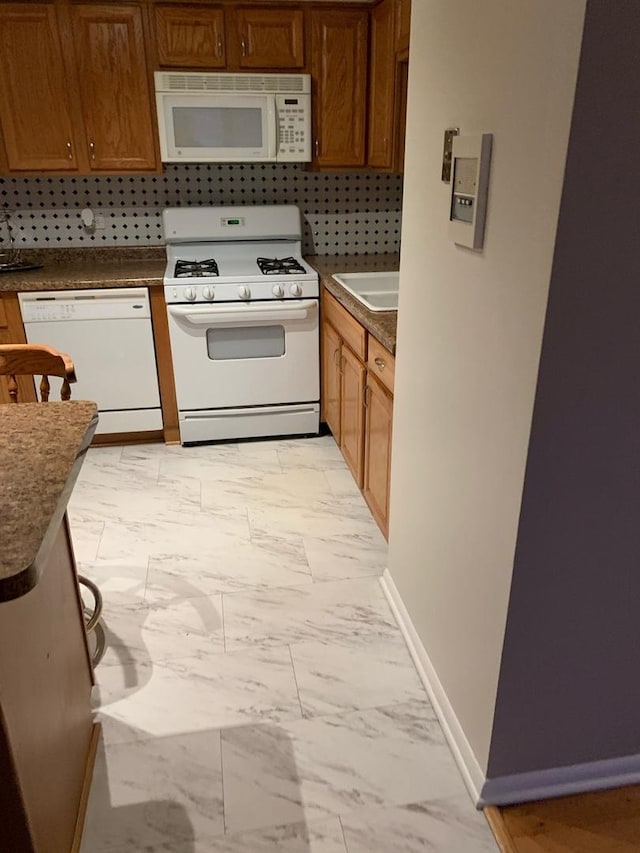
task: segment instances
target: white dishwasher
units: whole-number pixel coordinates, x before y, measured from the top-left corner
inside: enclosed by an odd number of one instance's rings
[[[19,293],[19,298],[24,326],[28,343],[46,344],[67,353],[73,361],[78,381],[72,387],[72,399],[92,400],[97,403],[100,415],[97,433],[113,433],[162,429],[162,420],[148,290],[144,287]],[[51,400],[58,398],[61,380],[51,377]]]

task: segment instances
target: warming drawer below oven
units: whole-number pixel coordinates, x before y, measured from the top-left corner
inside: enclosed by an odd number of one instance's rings
[[[317,434],[319,429],[319,403],[305,405],[277,406],[211,411],[180,412],[180,435],[182,444],[212,441],[273,436]]]

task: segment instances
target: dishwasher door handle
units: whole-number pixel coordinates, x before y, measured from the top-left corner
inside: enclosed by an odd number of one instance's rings
[[[206,307],[201,309],[190,306],[168,305],[168,312],[178,319],[195,326],[210,326],[248,324],[257,324],[276,321],[304,320],[317,311],[318,301],[313,299],[290,302],[291,307],[279,304],[262,304],[258,306],[251,304],[244,306],[222,306],[215,308]]]

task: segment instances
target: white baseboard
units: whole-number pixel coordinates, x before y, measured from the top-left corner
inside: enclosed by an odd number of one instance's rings
[[[381,585],[407,644],[409,650],[433,707],[474,804],[479,807],[483,804],[481,798],[486,779],[451,705],[430,659],[414,626],[398,590],[387,568],[380,580]]]
[[[489,805],[506,805],[612,788],[640,783],[640,754],[487,779],[480,766],[463,731],[428,655],[418,635],[391,575],[385,570],[380,583],[397,620],[421,679],[425,687],[474,804],[479,808]]]

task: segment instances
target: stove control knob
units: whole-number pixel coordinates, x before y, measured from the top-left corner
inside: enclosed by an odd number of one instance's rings
[[[202,292],[203,298],[208,301],[212,301],[214,298],[214,292],[213,287],[205,286]]]
[[[293,283],[290,287],[290,292],[292,296],[298,297],[302,295],[302,288],[300,284],[298,283]]]
[[[251,293],[249,288],[245,285],[241,285],[238,289],[238,294],[240,298],[245,300],[250,299]]]
[[[284,295],[284,289],[281,285],[277,284],[273,286],[272,292],[274,296],[278,298],[282,298]]]
[[[189,301],[196,301],[196,290],[191,287],[187,287],[184,291],[184,298]]]

